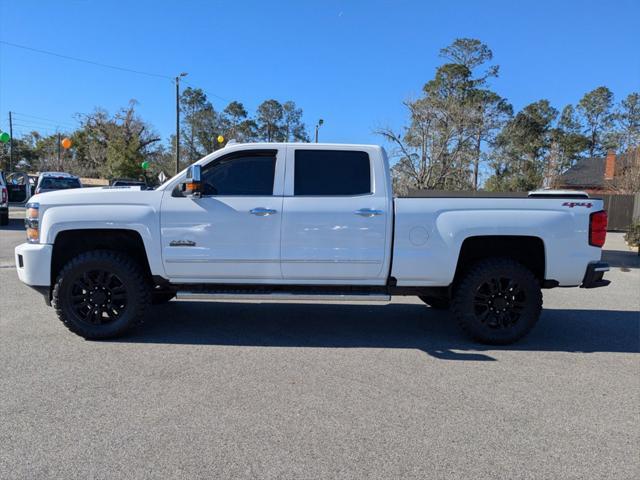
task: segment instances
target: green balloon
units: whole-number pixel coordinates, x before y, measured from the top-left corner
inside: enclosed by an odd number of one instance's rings
[[[10,137],[9,133],[5,132],[2,132],[0,135],[0,142],[5,144],[9,142],[10,141]]]
[[[149,162],[148,161],[144,161],[141,163],[141,167],[146,170],[149,166]]]

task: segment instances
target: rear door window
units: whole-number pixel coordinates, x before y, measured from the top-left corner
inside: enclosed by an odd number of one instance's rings
[[[369,155],[365,152],[359,151],[333,150],[311,150],[301,149],[295,151],[294,182],[294,196],[351,196],[362,195],[371,193],[371,172]]]

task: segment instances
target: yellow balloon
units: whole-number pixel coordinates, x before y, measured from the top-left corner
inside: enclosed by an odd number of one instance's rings
[[[218,143],[223,143],[224,141],[224,137],[221,135],[220,134],[217,138]]]

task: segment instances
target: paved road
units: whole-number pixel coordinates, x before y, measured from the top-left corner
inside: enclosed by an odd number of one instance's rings
[[[639,444],[640,436],[640,267],[637,256],[624,250],[619,235],[611,236],[605,256],[614,265],[610,288],[593,290],[559,289],[544,292],[545,312],[535,331],[519,344],[502,348],[486,348],[465,341],[445,313],[433,311],[412,298],[398,298],[388,305],[276,304],[171,302],[167,307],[153,309],[146,327],[117,342],[88,342],[66,331],[37,294],[18,282],[13,266],[12,249],[24,235],[18,220],[0,232],[0,478],[434,478],[631,479],[640,476]]]

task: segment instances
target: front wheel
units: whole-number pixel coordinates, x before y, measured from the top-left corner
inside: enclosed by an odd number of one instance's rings
[[[103,250],[97,250],[80,254],[68,262],[63,268],[57,278],[52,295],[52,303],[60,320],[71,331],[87,339],[104,339],[119,336],[131,328],[142,323],[145,311],[151,300],[151,286],[141,267],[129,257],[118,252]]]
[[[462,330],[474,339],[482,343],[498,345],[506,345],[514,342],[526,335],[534,326],[540,316],[542,305],[542,296],[540,284],[531,271],[523,265],[514,260],[506,258],[492,258],[478,262],[465,273],[455,289],[452,304],[452,310]]]

